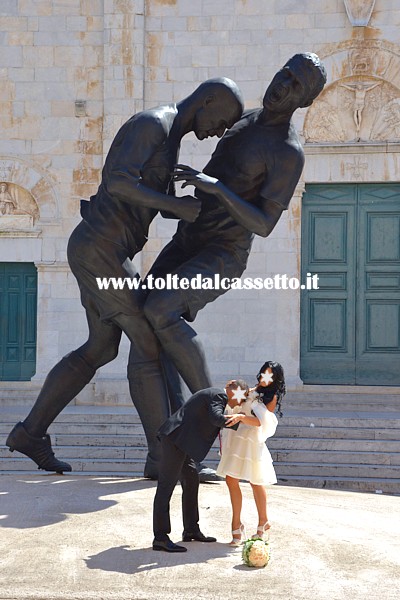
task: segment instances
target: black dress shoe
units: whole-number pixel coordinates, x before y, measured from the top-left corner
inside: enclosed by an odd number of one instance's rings
[[[159,460],[155,460],[155,459],[150,457],[148,453],[146,460],[143,476],[148,479],[156,481],[157,479],[158,481],[158,472]]]
[[[157,481],[158,479],[158,472],[150,470],[151,469],[147,470],[145,468],[144,472],[143,477],[150,480]]]
[[[177,552],[186,552],[187,548],[184,547],[174,543],[169,539],[164,541],[163,539],[162,541],[154,539],[152,547],[153,547],[153,550],[159,551],[172,552],[170,553]]]
[[[42,437],[34,437],[29,434],[24,427],[23,423],[19,422],[10,433],[6,440],[6,444],[12,453],[15,449],[24,454],[33,460],[38,466],[38,468],[48,471],[55,471],[58,473],[68,472],[72,471],[72,467],[68,463],[60,461],[55,457],[51,444],[50,436],[46,434]]]
[[[195,541],[204,542],[216,542],[216,538],[209,536],[205,536],[200,530],[194,533],[183,531],[182,541],[187,542],[189,542],[193,540]]]
[[[215,470],[207,466],[202,463],[196,463],[196,467],[199,477],[200,484],[201,483],[216,481],[222,481],[224,478],[217,475]]]

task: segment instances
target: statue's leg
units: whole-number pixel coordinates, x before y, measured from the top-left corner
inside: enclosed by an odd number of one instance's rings
[[[144,311],[156,334],[165,353],[170,359],[192,393],[212,385],[204,351],[198,335],[186,321],[193,321],[198,311],[226,290],[192,289],[188,289],[153,289],[148,291],[146,300],[144,304]],[[173,239],[160,253],[149,272],[153,279],[164,278],[169,274],[179,279],[186,278],[190,281],[200,276],[213,278],[216,273],[222,272],[227,258],[213,247],[205,247],[201,250],[196,252],[191,248],[182,249]]]
[[[91,380],[95,373],[95,369],[85,362],[77,349],[64,357],[54,366],[48,374],[41,390],[33,407],[24,422],[24,426],[31,435],[38,437],[45,435],[49,426],[61,412]]]
[[[178,316],[170,307],[178,308],[179,300],[171,297],[172,291],[160,295],[149,295],[145,308],[146,314],[156,328],[155,332],[162,346],[163,350],[171,360],[171,362],[180,374],[192,393],[205,388],[212,386],[211,378],[208,369],[204,351],[198,336],[183,318]],[[200,481],[214,481],[219,479],[214,470],[201,463],[197,463],[196,466],[199,473]],[[183,312],[184,308],[178,309]]]
[[[191,255],[182,251],[173,241],[164,248],[150,271],[154,278],[164,276],[169,273],[180,281],[184,278],[197,283],[194,287],[174,289],[152,289],[148,294],[144,307],[144,312],[159,340],[164,351],[170,358],[192,393],[212,385],[204,351],[198,335],[187,322],[194,320],[199,310],[226,292],[229,287],[214,285],[204,287],[198,283],[198,277],[214,282],[215,275],[219,275],[220,282],[225,278],[229,280],[235,277],[240,277],[245,268],[248,253],[244,251],[242,256],[221,245],[214,244],[206,245],[196,253]]]
[[[211,386],[211,377],[209,373],[204,350],[198,335],[194,330],[181,316],[187,309],[185,298],[182,290],[153,290],[149,295],[144,306],[144,310],[147,318],[151,323],[164,351],[173,363],[192,393]]]
[[[49,373],[34,405],[23,423],[18,423],[8,436],[6,443],[12,450],[17,450],[25,454],[37,463],[39,468],[52,471],[71,471],[71,466],[55,458],[52,451],[50,438],[46,433],[48,427],[60,413],[86,385],[92,378],[99,367],[111,361],[116,357],[122,332],[118,326],[103,324],[95,312],[87,309],[87,316],[89,328],[89,337],[86,343],[63,358],[53,368]]]
[[[184,382],[174,364],[167,354],[163,350],[160,355],[161,359],[161,363],[167,385],[170,404],[171,415],[178,410],[186,402],[190,395],[190,392]]]
[[[205,289],[151,290],[144,306],[144,311],[154,330],[163,348],[188,386],[192,393],[212,385],[204,351],[198,335],[185,320],[193,321],[198,311],[224,293],[226,288]],[[196,254],[186,254],[172,241],[160,254],[150,272],[155,277],[165,277],[169,272],[181,279],[197,280],[199,275],[203,278],[209,278],[212,282],[217,273],[221,279],[225,278],[240,277],[246,265],[248,253],[244,252],[241,256],[227,248],[214,245],[206,246]],[[197,464],[200,480],[205,481],[218,479],[214,471],[201,464]]]
[[[158,465],[161,454],[161,446],[157,436],[158,430],[170,414],[170,407],[167,386],[161,364],[159,343],[143,313],[139,313],[132,315],[119,314],[112,319],[124,331],[131,341],[131,347],[127,372],[131,397],[142,423],[148,446],[148,453],[144,470],[144,476],[156,480],[158,476]]]
[[[89,336],[87,342],[80,347],[63,358],[49,373],[34,406],[24,422],[25,427],[31,435],[37,436],[44,435],[48,427],[60,413],[92,379],[97,369],[115,359],[117,355],[122,332],[116,325],[103,323],[94,313],[87,311],[87,316],[89,328]]]

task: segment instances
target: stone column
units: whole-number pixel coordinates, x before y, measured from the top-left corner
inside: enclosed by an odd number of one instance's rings
[[[287,338],[288,349],[287,350],[288,362],[286,366],[286,378],[288,386],[292,389],[303,385],[299,375],[300,367],[300,296],[301,292],[299,288],[296,292],[291,292],[288,298],[290,301],[290,309],[288,317],[290,330],[290,334]],[[290,204],[288,215],[288,227],[291,237],[291,248],[297,259],[296,272],[291,275],[297,277],[300,281],[301,273],[301,217],[302,199],[305,189],[305,182],[301,180],[296,189]]]

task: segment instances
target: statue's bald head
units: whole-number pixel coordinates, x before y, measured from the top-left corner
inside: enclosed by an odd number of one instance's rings
[[[244,108],[244,102],[241,90],[233,80],[225,77],[219,77],[206,80],[194,91],[192,95],[203,103],[212,102],[221,107],[226,114],[229,121],[228,127],[232,126],[241,116]]]

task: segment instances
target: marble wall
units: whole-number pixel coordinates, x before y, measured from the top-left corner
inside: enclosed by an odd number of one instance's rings
[[[256,240],[245,276],[266,277],[278,274],[300,277],[301,229],[301,197],[306,183],[399,181],[400,177],[399,145],[400,139],[400,47],[398,43],[400,9],[396,0],[376,0],[367,26],[354,26],[348,14],[350,0],[284,0],[276,3],[257,0],[62,0],[3,0],[0,7],[0,37],[2,45],[0,72],[0,118],[3,135],[0,144],[0,181],[27,198],[37,210],[33,217],[20,202],[21,214],[13,215],[0,215],[0,261],[34,261],[38,269],[38,340],[37,371],[32,385],[40,385],[51,366],[65,353],[84,342],[87,330],[77,286],[65,260],[68,236],[79,219],[79,201],[96,192],[105,155],[118,128],[132,114],[144,108],[182,99],[202,81],[215,76],[229,76],[241,86],[248,108],[260,106],[264,90],[278,68],[296,52],[314,51],[323,59],[328,71],[327,88],[311,108],[298,110],[293,118],[306,146],[306,167],[290,206],[269,238]],[[253,381],[260,363],[271,358],[284,364],[290,388],[302,388],[299,372],[300,299],[298,290],[240,290],[227,293],[202,311],[194,324],[203,339],[215,384],[223,384],[227,377],[240,375]],[[124,341],[119,358],[101,370],[79,399],[83,402],[128,402],[125,374],[128,347]],[[144,274],[175,229],[172,222],[157,218],[151,229],[151,239],[135,262]],[[193,135],[187,135],[181,146],[181,161],[202,169],[215,146],[215,139],[198,142]],[[0,394],[11,382],[0,382]]]

